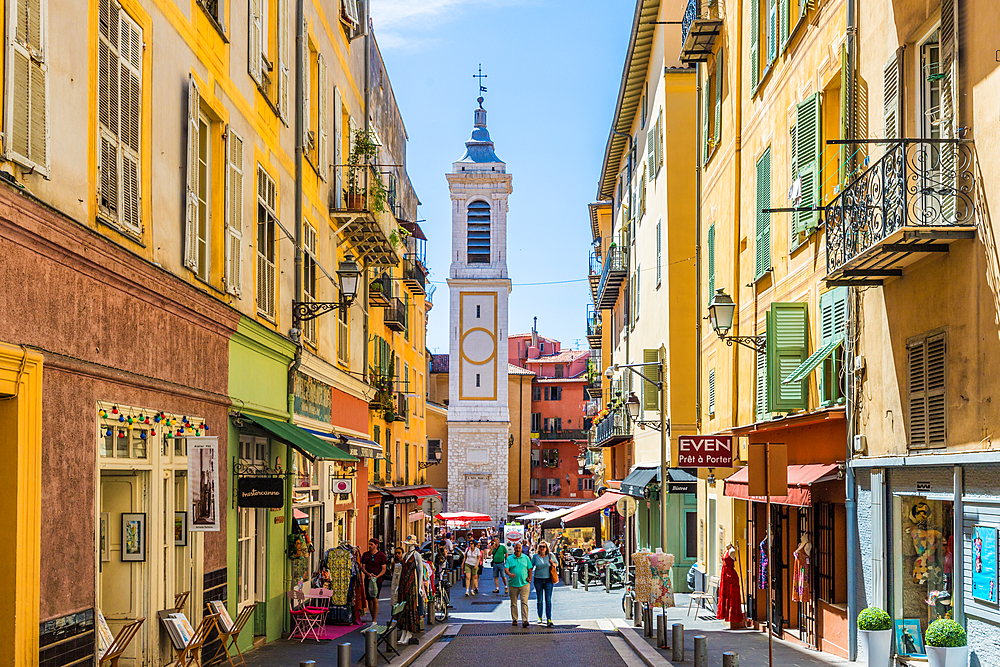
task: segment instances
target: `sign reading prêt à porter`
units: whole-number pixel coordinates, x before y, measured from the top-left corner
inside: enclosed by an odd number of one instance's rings
[[[237,491],[237,503],[239,507],[252,508],[282,508],[284,504],[284,480],[280,477],[239,477]]]
[[[718,467],[723,468],[732,467],[732,436],[679,436],[678,441],[678,467]]]

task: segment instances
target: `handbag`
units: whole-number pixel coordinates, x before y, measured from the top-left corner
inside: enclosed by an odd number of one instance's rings
[[[378,585],[374,577],[368,577],[366,584],[366,589],[368,597],[373,599],[378,597]]]
[[[557,563],[549,556],[550,570],[550,577],[552,582],[554,583],[558,581],[558,570]]]

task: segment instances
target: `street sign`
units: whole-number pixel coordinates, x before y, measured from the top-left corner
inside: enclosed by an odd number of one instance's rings
[[[617,513],[623,517],[627,518],[632,516],[637,511],[637,503],[635,499],[629,496],[627,496],[619,499],[616,504]]]
[[[779,497],[788,496],[787,459],[787,446],[782,443],[750,443],[749,448],[748,471],[748,495],[760,497],[766,496]]]
[[[442,512],[443,506],[441,498],[437,496],[426,496],[421,503],[421,508],[425,515],[429,517],[433,517]]]
[[[678,441],[678,467],[691,467],[719,468],[733,467],[732,436],[679,436]]]

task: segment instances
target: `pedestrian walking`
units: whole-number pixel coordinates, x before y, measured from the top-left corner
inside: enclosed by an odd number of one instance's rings
[[[546,624],[546,618],[548,627],[553,627],[552,614],[552,593],[557,574],[557,559],[551,555],[547,542],[542,541],[538,544],[536,553],[532,557],[533,575],[539,624]]]
[[[465,594],[466,596],[478,594],[478,589],[479,569],[481,565],[483,556],[482,551],[474,540],[470,540],[464,554],[464,568],[466,589]]]
[[[522,623],[522,627],[527,628],[529,624],[528,617],[528,607],[529,589],[532,577],[532,561],[527,555],[523,554],[522,546],[520,542],[514,544],[514,553],[508,556],[505,565],[506,573],[508,577],[508,588],[513,627],[518,624],[518,602],[520,602],[520,607]]]
[[[386,574],[388,559],[385,554],[380,551],[378,538],[369,539],[368,550],[361,556],[361,562],[365,578],[365,591],[367,603],[373,625],[377,623],[378,609],[378,601],[382,578]]]
[[[508,553],[506,546],[500,542],[498,538],[494,538],[491,547],[491,562],[495,585],[494,593],[501,593],[500,586],[503,585],[503,594],[506,594],[508,584],[504,566]]]

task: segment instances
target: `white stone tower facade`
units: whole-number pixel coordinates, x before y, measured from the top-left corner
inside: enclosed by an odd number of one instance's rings
[[[453,171],[447,175],[452,203],[452,253],[448,283],[450,292],[450,354],[448,432],[448,491],[449,511],[471,511],[489,514],[496,521],[505,521],[508,508],[508,445],[510,424],[508,406],[508,299],[511,288],[506,262],[506,227],[507,199],[513,188],[504,163],[496,156],[486,125],[486,112],[479,97],[473,130],[463,158],[453,164]]]

